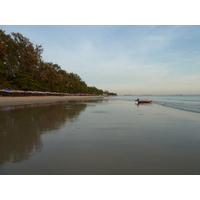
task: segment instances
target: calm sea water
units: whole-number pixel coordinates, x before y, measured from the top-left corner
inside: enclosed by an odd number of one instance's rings
[[[155,103],[164,106],[182,110],[193,112],[200,113],[200,95],[148,95],[150,96],[145,95],[141,96],[137,96],[133,95],[134,96],[123,96],[111,97],[114,99],[131,101],[135,101],[137,98],[144,99],[152,99],[154,104]]]

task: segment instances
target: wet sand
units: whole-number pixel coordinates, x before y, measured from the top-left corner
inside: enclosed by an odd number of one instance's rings
[[[81,175],[200,175],[200,114],[194,113],[169,108],[154,104],[141,105],[137,106],[134,102],[128,101],[119,101],[102,99],[102,100],[74,102],[47,106],[30,107],[22,109],[4,111],[0,111],[0,174],[14,174]]]
[[[18,97],[1,97],[0,95],[0,106],[5,106],[22,105],[29,104],[44,103],[55,102],[62,101],[74,100],[89,99],[98,97],[96,96],[36,96]]]

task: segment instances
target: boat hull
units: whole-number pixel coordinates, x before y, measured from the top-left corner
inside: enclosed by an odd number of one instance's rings
[[[151,103],[153,101],[151,100],[139,100],[136,102],[141,103]]]

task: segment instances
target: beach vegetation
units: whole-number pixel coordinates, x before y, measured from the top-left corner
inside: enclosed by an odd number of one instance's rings
[[[74,73],[69,73],[61,68],[58,64],[50,62],[45,62],[42,57],[42,54],[44,50],[41,45],[34,45],[30,40],[19,33],[15,33],[7,34],[2,30],[0,28],[0,89],[9,88],[7,89],[16,90],[43,91],[55,92],[70,93],[78,93],[89,94],[102,95],[104,90],[99,89],[94,86],[90,87],[84,82],[80,76]]]

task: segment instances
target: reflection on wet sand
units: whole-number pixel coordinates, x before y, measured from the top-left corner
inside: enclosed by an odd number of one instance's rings
[[[137,107],[142,106],[152,106],[154,104],[150,103],[135,103],[135,105],[139,106]]]
[[[88,105],[84,103],[76,103],[76,101],[71,102],[65,102],[41,104],[37,104],[21,106],[17,106],[7,107],[1,110],[0,111],[0,165],[1,165],[7,162],[11,162],[14,163],[23,161],[27,159],[32,155],[42,150],[42,146],[41,135],[48,131],[57,130],[61,128],[63,124],[65,124],[68,122],[73,122],[79,115]]]
[[[0,174],[10,174],[73,175],[94,174],[112,175],[155,174],[183,174],[200,174],[200,163],[199,159],[200,147],[200,137],[199,133],[200,127],[200,121],[199,114],[176,110],[167,108],[154,104],[151,106],[142,105],[138,107],[132,101],[118,101],[110,100],[88,101],[81,102],[62,102],[59,104],[33,105],[25,108],[13,107],[6,111],[0,111]]]

